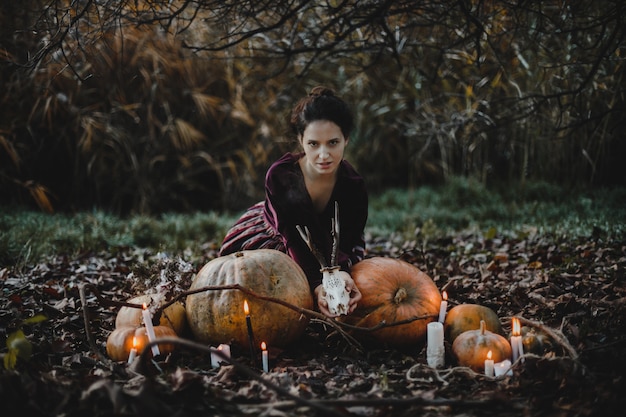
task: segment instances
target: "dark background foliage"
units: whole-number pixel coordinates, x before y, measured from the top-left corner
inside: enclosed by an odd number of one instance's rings
[[[0,190],[4,203],[37,204],[44,210],[76,210],[100,207],[117,213],[239,209],[261,197],[263,176],[271,160],[294,145],[286,132],[285,118],[292,104],[316,84],[333,86],[353,106],[358,122],[347,156],[367,178],[373,192],[392,186],[413,187],[446,182],[455,177],[468,177],[489,186],[523,187],[528,181],[544,181],[566,187],[594,187],[624,185],[626,178],[624,128],[624,4],[616,0],[570,2],[412,1],[156,1],[30,0],[18,3],[4,1],[0,7]]]

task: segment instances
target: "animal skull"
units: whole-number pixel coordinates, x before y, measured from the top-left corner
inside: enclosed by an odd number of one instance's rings
[[[322,268],[322,284],[325,292],[325,296],[328,306],[329,311],[334,315],[348,314],[348,309],[350,297],[349,293],[346,289],[344,280],[334,273],[339,270],[339,267]]]

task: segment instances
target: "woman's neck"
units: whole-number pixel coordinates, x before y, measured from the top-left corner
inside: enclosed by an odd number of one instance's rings
[[[299,162],[300,167],[303,174],[305,186],[315,208],[316,212],[320,213],[324,210],[328,203],[332,194],[336,181],[337,175],[336,171],[328,175],[320,175],[307,167],[307,163],[301,159]]]

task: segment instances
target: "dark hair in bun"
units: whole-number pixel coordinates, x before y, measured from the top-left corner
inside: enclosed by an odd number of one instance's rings
[[[345,138],[348,139],[350,135],[354,125],[352,113],[345,102],[335,94],[334,90],[322,86],[318,86],[313,88],[309,94],[298,102],[294,107],[291,114],[290,123],[293,132],[297,137],[301,136],[308,125],[313,121],[324,120],[333,122],[340,128]]]

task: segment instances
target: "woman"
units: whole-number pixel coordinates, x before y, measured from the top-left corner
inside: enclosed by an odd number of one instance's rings
[[[363,179],[343,157],[353,125],[352,115],[346,103],[326,87],[315,87],[308,96],[300,100],[292,110],[290,125],[302,148],[299,153],[287,153],[270,166],[265,179],[266,200],[248,209],[227,234],[223,241],[220,256],[240,251],[265,248],[279,250],[288,254],[301,266],[307,277],[320,311],[329,317],[333,317],[325,300],[319,263],[299,233],[296,226],[306,227],[310,233],[312,242],[329,263],[332,249],[332,220],[335,214],[335,202],[338,206],[340,235],[336,263],[342,268],[337,273],[345,282],[350,298],[348,313],[353,312],[362,296],[349,274],[350,266],[363,259],[365,247],[363,234],[368,212],[368,197]]]

